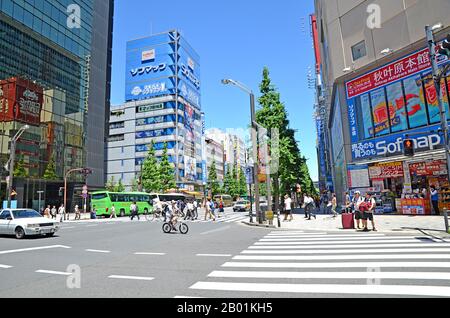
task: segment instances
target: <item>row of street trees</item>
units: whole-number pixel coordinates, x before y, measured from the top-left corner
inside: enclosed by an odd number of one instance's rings
[[[208,186],[211,191],[213,196],[217,194],[227,194],[236,199],[237,198],[247,195],[247,187],[246,180],[244,172],[242,168],[238,168],[235,164],[232,169],[228,168],[224,177],[223,185],[219,184],[216,167],[216,163],[214,160],[209,170],[208,175]]]
[[[62,179],[57,175],[56,171],[55,162],[53,158],[53,156],[48,163],[42,179],[52,181]],[[13,172],[13,176],[19,178],[28,178],[30,177],[28,172],[25,167],[25,164],[23,156],[15,163],[15,167]]]

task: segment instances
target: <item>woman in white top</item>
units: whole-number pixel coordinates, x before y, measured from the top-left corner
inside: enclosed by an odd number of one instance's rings
[[[292,200],[286,193],[284,202],[285,212],[285,217],[283,221],[288,221],[286,217],[290,216],[290,220],[289,221],[291,221],[293,220],[292,211]]]

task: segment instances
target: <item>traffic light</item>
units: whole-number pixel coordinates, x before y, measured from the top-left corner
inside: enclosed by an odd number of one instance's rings
[[[59,190],[58,194],[59,194],[60,197],[62,197],[64,193],[64,187],[60,187]]]
[[[450,57],[450,34],[448,34],[448,35],[445,40],[444,40],[440,49],[439,50],[439,54],[447,56],[449,59]]]
[[[404,155],[409,157],[413,157],[414,155],[414,143],[412,139],[405,139],[403,142],[404,151]]]

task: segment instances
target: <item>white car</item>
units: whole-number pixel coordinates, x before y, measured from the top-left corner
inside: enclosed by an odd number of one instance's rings
[[[42,217],[37,211],[29,209],[4,209],[0,211],[0,235],[14,235],[18,239],[22,239],[26,236],[33,236],[40,235],[53,236],[59,229],[58,223],[47,218]]]

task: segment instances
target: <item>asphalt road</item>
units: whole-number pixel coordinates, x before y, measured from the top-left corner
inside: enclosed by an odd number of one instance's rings
[[[19,240],[8,237],[0,237],[0,297],[87,298],[160,298],[189,297],[232,298],[309,297],[450,297],[450,242],[415,236],[387,236],[375,233],[358,233],[332,234],[316,232],[286,231],[243,226],[233,212],[228,211],[221,222],[201,222],[189,223],[190,231],[187,235],[162,233],[160,222],[119,220],[94,222],[66,223],[56,237]],[[74,279],[70,264],[80,268],[80,280]],[[80,281],[80,288],[68,288],[67,281],[76,286]]]

